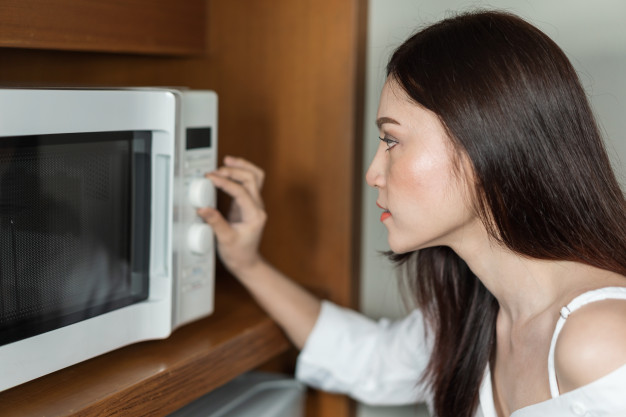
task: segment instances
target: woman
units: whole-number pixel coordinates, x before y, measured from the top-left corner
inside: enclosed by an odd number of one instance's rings
[[[535,27],[512,15],[496,12],[476,12],[449,18],[418,32],[396,50],[388,65],[388,77],[381,95],[377,119],[382,141],[365,178],[377,191],[382,221],[387,228],[392,259],[403,264],[412,281],[419,309],[400,322],[375,324],[358,315],[311,296],[264,261],[257,250],[265,215],[260,195],[264,173],[247,161],[226,157],[224,167],[208,175],[217,187],[233,196],[236,209],[228,222],[212,208],[199,211],[215,231],[221,259],[303,350],[298,360],[297,377],[323,389],[344,392],[371,403],[406,403],[427,400],[437,416],[515,416],[626,415],[626,221],[625,200],[611,168],[586,97],[574,70],[559,47]]]

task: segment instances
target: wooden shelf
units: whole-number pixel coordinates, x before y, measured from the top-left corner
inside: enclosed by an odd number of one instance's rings
[[[216,291],[216,310],[212,316],[185,326],[175,331],[168,339],[138,343],[59,371],[22,385],[0,393],[0,408],[4,417],[44,416],[48,417],[69,416],[165,416],[241,374],[288,350],[290,344],[279,329],[234,280],[220,277]]]
[[[0,47],[9,47],[81,51],[114,52],[167,55],[196,55],[206,52],[206,39],[207,5],[205,0],[188,0],[182,1],[160,0],[127,0],[123,1],[71,0],[3,0],[0,5]]]

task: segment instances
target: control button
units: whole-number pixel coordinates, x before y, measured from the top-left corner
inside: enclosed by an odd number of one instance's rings
[[[198,208],[202,207],[206,207],[210,205],[213,199],[215,192],[214,186],[210,180],[206,178],[197,178],[192,180],[189,186],[189,201],[194,207]]]
[[[201,223],[197,223],[192,225],[189,229],[187,239],[188,246],[191,251],[196,254],[202,255],[208,253],[212,246],[212,241],[213,239],[211,227],[206,224]]]
[[[204,282],[200,281],[195,281],[190,284],[191,285],[191,289],[195,291],[205,286],[206,285]]]
[[[208,167],[215,166],[215,164],[211,163],[211,160],[207,158],[196,158],[192,159],[187,157],[186,162],[186,166],[193,169],[201,169],[205,171],[205,173],[208,168]]]

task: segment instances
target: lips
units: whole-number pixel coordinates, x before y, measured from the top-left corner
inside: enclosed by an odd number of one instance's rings
[[[388,218],[392,216],[391,215],[390,211],[385,208],[377,202],[376,201],[376,205],[380,208],[383,209],[383,212],[380,217],[380,221],[383,222]]]

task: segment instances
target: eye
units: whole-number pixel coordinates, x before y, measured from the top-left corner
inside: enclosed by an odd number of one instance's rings
[[[387,145],[387,151],[391,149],[398,143],[397,141],[386,136],[384,137],[379,137],[379,139]]]

